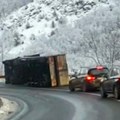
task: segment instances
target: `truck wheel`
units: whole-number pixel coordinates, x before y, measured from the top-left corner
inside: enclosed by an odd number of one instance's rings
[[[100,88],[101,97],[103,98],[107,98],[107,96],[108,96],[103,87],[102,85]]]
[[[5,84],[10,84],[10,82],[11,81],[7,80],[6,79]]]
[[[69,86],[70,91],[72,92],[76,91],[74,90],[76,89],[71,86]]]
[[[120,99],[120,91],[116,85],[114,88],[114,95],[116,99]]]

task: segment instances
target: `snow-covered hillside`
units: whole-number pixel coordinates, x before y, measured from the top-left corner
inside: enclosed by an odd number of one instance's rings
[[[99,63],[106,63],[107,58],[103,61],[102,57],[107,55],[99,54],[102,48],[104,51],[105,45],[107,46],[109,42],[105,43],[102,43],[103,38],[109,37],[109,31],[114,31],[117,35],[116,31],[119,31],[119,26],[116,26],[117,22],[119,25],[119,14],[120,16],[119,10],[117,6],[118,5],[117,1],[109,0],[52,0],[34,0],[34,1],[14,12],[8,16],[1,26],[1,39],[2,44],[1,49],[4,53],[3,55],[4,59],[9,59],[20,56],[34,54],[38,53],[42,55],[66,53],[69,66],[69,70],[75,69],[79,69],[80,67],[91,66],[95,65]],[[99,49],[96,50],[95,47],[96,43],[100,43],[102,41],[99,45]],[[95,42],[90,42],[94,39]],[[109,29],[112,27],[114,29]],[[106,30],[106,35],[105,33]]]
[[[9,14],[13,11],[14,11],[27,4],[33,1],[34,0],[0,0],[0,17],[4,15],[8,15]]]

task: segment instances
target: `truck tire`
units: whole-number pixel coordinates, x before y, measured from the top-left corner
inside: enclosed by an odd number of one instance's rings
[[[5,83],[6,84],[10,84],[10,82],[6,80]]]
[[[118,87],[116,85],[114,88],[114,95],[116,99],[120,99],[120,91]]]
[[[5,84],[10,84],[10,80],[8,79],[6,79],[5,82]]]
[[[69,90],[72,92],[76,91],[75,90],[75,88],[70,85],[69,86]]]
[[[108,95],[107,94],[104,89],[104,88],[101,84],[100,89],[101,97],[103,98],[107,98]]]

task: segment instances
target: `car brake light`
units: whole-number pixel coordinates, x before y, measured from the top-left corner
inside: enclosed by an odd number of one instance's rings
[[[120,78],[118,78],[119,83],[120,82]]]
[[[95,79],[95,77],[93,76],[87,76],[86,78],[87,82],[88,82],[92,83]]]
[[[97,66],[96,69],[99,70],[103,70],[103,66]]]

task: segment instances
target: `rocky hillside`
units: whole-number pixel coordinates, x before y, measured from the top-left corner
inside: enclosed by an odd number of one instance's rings
[[[3,54],[4,59],[7,59],[30,54],[34,54],[39,53],[42,55],[66,53],[67,55],[70,70],[71,69],[78,69],[82,66],[94,65],[100,63],[100,62],[105,63],[107,58],[103,61],[102,56],[104,55],[98,54],[101,49],[96,50],[97,43],[102,43],[98,46],[104,50],[103,45],[108,45],[108,43],[103,43],[103,37],[104,41],[108,35],[110,31],[115,31],[115,35],[117,30],[119,32],[119,26],[115,26],[119,24],[119,11],[117,5],[118,5],[117,1],[109,0],[51,0],[34,0],[34,1],[14,12],[8,16],[1,26],[1,42],[3,43],[1,47],[1,52],[4,51],[4,56]],[[112,27],[114,29],[109,29]],[[106,30],[106,34],[104,34],[105,32]]]
[[[9,14],[13,11],[14,11],[27,4],[33,1],[34,0],[0,0],[0,18],[2,15],[2,18],[5,14],[5,16]]]

